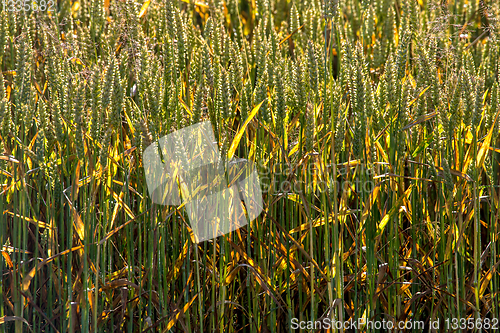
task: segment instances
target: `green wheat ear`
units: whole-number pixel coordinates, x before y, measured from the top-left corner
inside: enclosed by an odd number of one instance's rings
[[[0,101],[0,129],[1,131],[2,137],[6,142],[12,126],[11,110],[9,102],[4,99],[3,99],[1,100]]]
[[[5,87],[4,77],[2,73],[2,71],[0,71],[0,101],[2,101],[6,98],[6,94]],[[0,58],[1,60],[1,56]]]
[[[247,119],[250,112],[252,108],[252,98],[253,94],[251,81],[248,78],[245,82],[243,90],[243,94],[240,101],[240,113],[241,121],[243,122]]]
[[[287,103],[287,99],[286,92],[284,87],[284,83],[285,79],[283,74],[285,71],[285,66],[283,61],[278,68],[278,71],[276,75],[276,83],[274,91],[273,106],[274,113],[276,116],[276,120],[277,132],[280,136],[284,134],[284,131],[286,126],[287,112],[286,107]]]
[[[8,23],[7,11],[2,11],[1,13],[0,11],[0,59],[2,59],[4,55],[5,46],[6,46],[9,36]]]

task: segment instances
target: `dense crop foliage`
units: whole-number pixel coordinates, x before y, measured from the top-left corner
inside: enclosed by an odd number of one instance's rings
[[[497,29],[500,10],[498,1],[460,0],[338,0],[298,0],[154,1],[58,1],[54,11],[0,11],[0,204],[0,331],[64,332],[68,331],[289,332],[292,318],[303,320],[360,318],[397,321],[454,318],[500,318],[499,234],[500,132],[499,100],[500,38]],[[193,242],[185,208],[152,204],[146,183],[141,153],[154,141],[171,132],[203,120],[211,121],[222,155],[232,152],[257,164],[264,193],[264,210],[258,219],[231,234],[198,244]],[[234,140],[239,129],[245,130],[241,140]]]

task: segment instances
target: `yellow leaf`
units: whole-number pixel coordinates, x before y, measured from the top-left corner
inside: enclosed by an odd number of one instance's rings
[[[130,130],[131,135],[134,135],[135,133],[135,129],[134,125],[131,120],[128,114],[127,109],[129,108],[124,108],[123,111],[124,115]]]
[[[180,311],[168,322],[166,330],[162,331],[164,332],[167,332],[174,326],[181,314],[186,313],[192,304],[195,300],[197,298],[198,294],[197,294],[186,304],[185,304],[182,310],[183,311]]]
[[[209,6],[203,3],[197,2],[195,1],[194,5],[201,8],[205,8],[208,9],[209,7]],[[181,0],[186,3],[190,3],[190,1],[188,0]]]
[[[142,18],[145,14],[150,4],[150,0],[146,0],[142,6],[140,11],[139,14],[139,18]]]
[[[294,31],[281,41],[279,44],[280,45],[282,44],[290,38],[301,29],[305,26],[303,25],[301,26]]]
[[[310,224],[311,223],[307,222],[289,231],[289,235],[297,232],[304,231],[308,232],[310,228]],[[316,219],[313,223],[312,227],[315,228],[321,226],[325,224],[325,217],[321,217],[321,218]],[[346,210],[338,214],[338,216],[343,216],[348,215],[352,213],[350,210]],[[328,223],[332,222],[334,218],[335,215],[333,213],[328,216]]]
[[[386,226],[390,220],[394,215],[400,211],[401,204],[402,204],[404,200],[411,192],[411,190],[413,186],[413,184],[408,187],[409,188],[405,191],[405,195],[401,196],[394,205],[389,211],[383,218],[377,227],[377,244],[380,239],[379,237],[383,232]]]
[[[43,93],[42,89],[41,88],[37,82],[35,81],[33,81],[34,84],[36,89],[41,96]]]
[[[480,297],[482,297],[485,291],[489,284],[489,283],[493,276],[495,272],[497,267],[500,263],[500,261],[497,261],[496,263],[488,272],[482,279],[482,280],[479,293]]]
[[[489,150],[490,144],[493,134],[494,129],[500,112],[500,110],[499,110],[496,115],[488,134],[484,140],[479,151],[476,161],[476,167],[478,168],[482,167],[483,164],[486,156],[487,151]]]
[[[250,257],[248,255],[241,247],[234,243],[229,239],[226,240],[230,243],[230,244],[240,255],[248,264],[248,265],[256,271],[262,280],[270,286],[272,285],[272,283],[270,279],[263,271],[257,263]]]
[[[110,282],[106,283],[106,285],[105,285],[99,289],[99,292],[106,290],[116,289],[117,288],[125,286],[129,286],[134,288],[135,289],[139,289],[139,286],[136,284],[131,282],[125,278],[121,278],[121,279],[114,280]]]
[[[241,267],[237,266],[232,270],[231,271],[228,275],[225,280],[225,283],[228,285],[232,282],[237,275],[237,274],[240,270]]]
[[[1,251],[1,253],[8,265],[11,270],[13,268],[13,264],[8,253],[5,251]]]
[[[407,81],[408,79],[410,83],[413,88],[417,87],[416,86],[416,82],[412,75],[409,73],[407,76]]]
[[[8,85],[6,91],[5,100],[10,100],[11,91],[12,91],[11,85]]]
[[[248,124],[255,116],[260,108],[263,102],[262,102],[256,106],[251,112],[248,117],[245,121],[241,126],[233,140],[233,141],[228,151],[227,158],[228,160],[232,158],[233,157],[236,150]]]
[[[71,10],[72,15],[73,15],[77,12],[80,7],[80,3],[81,2],[77,1],[73,3]]]
[[[173,268],[168,274],[167,279],[167,281],[171,281],[171,278],[175,280],[180,270],[187,255],[189,247],[189,241],[186,241],[180,254],[179,255]]]
[[[80,59],[76,57],[71,57],[69,60],[74,63],[79,64],[77,65],[81,65],[85,67],[85,66],[81,59]]]
[[[20,162],[16,159],[12,157],[8,156],[0,156],[0,160],[4,160],[9,161],[14,163],[18,163]],[[12,177],[11,174],[10,177]]]
[[[78,195],[79,189],[79,182],[81,166],[81,163],[82,162],[78,161],[75,172],[75,178],[74,176],[75,181],[74,185],[71,186],[72,191],[71,192],[71,198],[73,202],[76,201]]]
[[[264,289],[269,296],[273,298],[273,299],[280,308],[282,308],[281,304],[285,303],[282,299],[280,295],[274,290],[270,278],[265,274],[264,274],[262,270],[253,259],[246,254],[246,252],[228,238],[226,239],[229,243],[240,255],[246,262],[251,269],[260,286]]]
[[[45,265],[49,263],[59,256],[62,256],[67,254],[84,248],[84,246],[80,245],[64,251],[57,254],[46,259],[45,259],[34,266],[28,273],[28,274],[23,277],[22,284],[22,289],[25,293],[29,288],[31,281],[38,270],[39,270]],[[1,254],[4,254],[3,250]]]
[[[34,218],[25,217],[18,214],[14,214],[13,212],[8,211],[4,211],[4,214],[8,214],[12,216],[15,216],[24,220],[37,226],[41,228],[51,228],[49,225],[45,223]]]
[[[360,229],[362,229],[366,220],[368,217],[372,208],[376,201],[379,197],[378,195],[380,191],[380,184],[382,183],[378,183],[370,194],[369,199],[364,209],[363,214],[361,218],[360,225]]]
[[[84,224],[79,215],[71,200],[65,195],[65,196],[68,202],[69,207],[73,214],[73,216],[74,226],[79,237],[83,242],[85,235],[85,233]]]
[[[186,104],[179,95],[178,97],[181,104],[189,115],[190,115],[192,118],[193,114],[189,108]]]
[[[406,126],[401,129],[404,130],[405,130],[410,128],[416,125],[431,119],[437,116],[437,112],[432,112],[434,113],[424,115],[420,117]]]
[[[127,204],[123,202],[123,198],[125,193],[122,191],[119,196],[113,191],[112,193],[113,197],[117,202],[117,204],[123,208],[128,216],[132,219],[136,218],[135,217],[135,216],[130,208],[129,208]]]
[[[289,153],[288,156],[289,157],[291,156],[298,151],[299,145],[299,143],[297,143],[292,149]]]

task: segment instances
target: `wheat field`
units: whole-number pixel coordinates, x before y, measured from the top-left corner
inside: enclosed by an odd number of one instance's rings
[[[0,332],[342,332],[338,329],[294,324],[313,321],[345,322],[349,320],[400,323],[422,322],[421,332],[491,332],[500,326],[499,226],[500,218],[500,36],[498,31],[500,4],[495,0],[185,0],[181,1],[73,0],[26,2],[5,0],[0,15]],[[196,243],[185,206],[155,205],[147,188],[143,151],[163,136],[202,121],[210,121],[223,160],[237,156],[255,164],[263,194],[263,211],[257,219],[226,235]],[[362,325],[344,332],[388,332],[384,328]],[[408,325],[399,332],[418,331]]]

